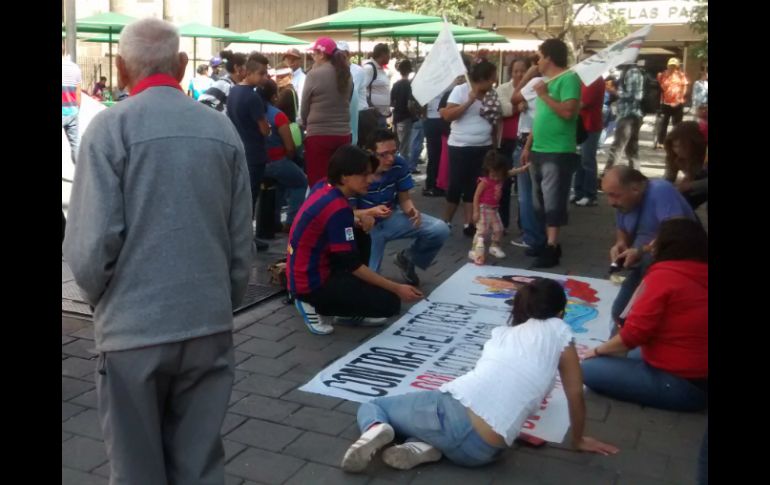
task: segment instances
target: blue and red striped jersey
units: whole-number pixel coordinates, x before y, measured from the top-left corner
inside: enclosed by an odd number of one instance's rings
[[[301,207],[290,230],[287,252],[287,276],[288,290],[294,295],[304,295],[315,291],[325,283],[331,273],[330,254],[357,251],[354,234],[354,214],[344,194],[337,188],[323,181],[313,187],[311,194]]]

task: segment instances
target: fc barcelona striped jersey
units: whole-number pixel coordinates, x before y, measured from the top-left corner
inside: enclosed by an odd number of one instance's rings
[[[299,210],[290,231],[287,252],[287,274],[288,290],[295,295],[306,295],[320,288],[327,280],[331,274],[330,254],[356,251],[354,232],[354,214],[344,194],[337,188],[323,180],[314,186],[310,195]]]
[[[79,109],[77,103],[77,87],[81,82],[81,71],[78,65],[63,56],[62,61],[62,116],[73,116],[78,114]]]

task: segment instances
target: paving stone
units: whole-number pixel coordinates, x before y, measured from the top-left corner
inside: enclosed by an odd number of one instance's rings
[[[319,372],[323,370],[324,366],[316,365],[297,365],[286,373],[281,375],[280,378],[286,380],[294,382],[298,384],[304,384],[308,382]]]
[[[648,450],[663,453],[680,459],[691,460],[697,459],[701,442],[700,440],[685,440],[681,439],[673,440],[667,433],[642,429],[638,446],[638,450]]]
[[[250,339],[252,337],[251,336],[240,333],[234,333],[233,336],[233,346],[236,347],[241,344]]]
[[[269,484],[281,484],[287,480],[299,470],[306,463],[301,460],[282,454],[278,454],[254,448],[249,448],[234,458],[226,467],[226,473],[260,483]]]
[[[306,406],[297,411],[284,420],[285,423],[295,427],[307,430],[314,431],[335,436],[340,433],[352,423],[356,420],[349,415],[328,410],[310,407]]]
[[[302,431],[286,426],[255,419],[248,419],[241,425],[227,435],[228,439],[254,447],[272,451],[279,452],[303,433]]]
[[[234,384],[236,384],[241,381],[252,375],[252,373],[244,370],[239,369],[235,369],[234,372]]]
[[[280,343],[293,347],[312,350],[321,350],[333,343],[333,340],[327,336],[323,336],[311,334],[308,332],[294,332],[281,340]]]
[[[97,355],[94,346],[94,342],[92,341],[81,339],[77,339],[67,344],[62,346],[62,353],[71,356],[77,357],[88,360],[97,358]]]
[[[619,474],[615,483],[617,485],[681,485],[684,483],[694,483],[694,481],[684,482],[672,482],[651,478],[646,476],[629,473],[627,474]]]
[[[106,451],[103,442],[80,436],[76,436],[62,444],[62,466],[88,472],[107,461]]]
[[[95,360],[87,360],[76,357],[69,357],[62,361],[62,375],[78,378],[94,374],[96,367]]]
[[[84,327],[76,332],[69,334],[73,337],[76,337],[82,339],[94,341],[94,330],[93,326],[89,325],[89,326]]]
[[[62,400],[67,401],[89,390],[94,388],[94,384],[80,380],[63,376],[62,379]]]
[[[97,411],[92,409],[88,409],[61,423],[63,430],[77,435],[89,437],[98,440],[102,440],[103,438],[98,416]]]
[[[75,435],[62,431],[62,443],[67,440],[72,438]]]
[[[66,345],[66,344],[71,342],[75,340],[75,338],[67,335],[62,335],[62,346]]]
[[[364,484],[368,482],[369,477],[365,475],[358,475],[346,473],[339,469],[315,463],[308,463],[294,475],[284,484],[289,485],[304,485],[308,484],[321,485],[336,485],[341,483],[350,484]]]
[[[496,462],[489,465],[493,478],[492,483],[497,484],[533,484],[538,483],[543,468],[547,466],[548,460],[544,457],[530,454],[520,453],[514,449],[509,449],[502,453],[500,459]]]
[[[93,389],[80,395],[70,401],[72,403],[82,406],[94,409],[98,409],[98,401],[96,389]]]
[[[68,316],[62,315],[62,335],[69,335],[76,332],[81,329],[90,325],[94,325],[90,322],[85,320],[75,318]]]
[[[261,304],[246,311],[242,311],[235,315],[233,322],[234,322],[234,329],[236,332],[240,331],[245,328],[257,321],[263,315],[265,310],[261,308]]]
[[[344,401],[334,409],[337,411],[353,415],[357,415],[358,408],[360,407],[360,403],[355,402],[351,401]]]
[[[622,449],[619,453],[609,456],[592,455],[592,459],[589,465],[616,472],[620,474],[625,474],[629,473],[637,475],[641,475],[657,479],[663,479],[665,474],[669,458],[667,455],[646,450]]]
[[[351,442],[356,440],[360,437],[361,433],[360,433],[358,425],[356,421],[354,421],[340,433],[338,435],[339,438],[350,440]]]
[[[91,473],[108,479],[110,475],[110,467],[109,460],[108,462],[93,470],[92,471]]]
[[[606,419],[606,423],[611,426],[639,428],[647,430],[666,431],[671,431],[677,423],[680,417],[679,414],[673,412],[641,407],[637,405],[622,402],[614,400],[609,400],[610,404],[610,411]]]
[[[612,444],[623,450],[636,448],[640,433],[639,428],[627,427],[620,427],[603,422],[588,420],[586,422],[586,434],[601,440]]]
[[[284,449],[283,454],[292,456],[306,460],[331,466],[339,466],[346,450],[351,444],[349,441],[313,432],[306,432]]]
[[[557,460],[552,460],[543,469],[540,478],[542,485],[549,485],[580,484],[603,485],[614,485],[616,476],[615,473],[601,468],[582,466]]]
[[[281,356],[280,360],[289,363],[318,366],[323,368],[337,358],[337,355],[333,353],[331,354],[325,351],[311,350],[305,348],[297,347]],[[323,338],[326,336],[318,336],[318,338]]]
[[[236,350],[243,352],[264,357],[273,358],[280,356],[293,348],[293,345],[287,345],[286,343],[269,341],[258,338],[252,338],[239,346]]]
[[[521,446],[516,449],[517,453],[524,454],[532,454],[550,459],[554,462],[568,463],[580,465],[586,465],[591,461],[592,457],[588,454],[575,451],[568,446],[553,444],[549,444],[539,448],[534,448],[524,445]]]
[[[298,390],[294,390],[281,397],[281,399],[290,401],[317,408],[321,408],[330,410],[334,408],[345,401],[342,399]]]
[[[277,341],[292,333],[292,330],[265,324],[261,320],[241,330],[241,333],[252,337],[256,337],[264,340],[273,341]],[[284,320],[288,318],[288,316],[284,316]]]
[[[90,474],[64,467],[62,467],[61,477],[62,475],[62,485],[108,485],[108,479],[96,475]]]
[[[280,422],[287,418],[292,413],[301,407],[301,405],[294,403],[251,394],[236,402],[229,410],[230,412],[264,420],[275,422]]]
[[[223,421],[222,430],[222,435],[225,435],[243,423],[247,418],[233,413],[227,412]]]
[[[438,483],[442,485],[466,485],[470,483],[477,485],[490,484],[493,479],[492,471],[489,467],[467,468],[448,463],[438,463],[430,465],[430,473],[424,473],[415,477],[410,483],[416,485],[432,485]]]
[[[247,393],[233,389],[231,392],[230,400],[229,401],[228,406],[230,406],[239,401],[248,395]]]
[[[62,421],[64,421],[79,413],[83,412],[87,408],[80,406],[76,405],[69,402],[62,402]]]
[[[247,448],[247,446],[241,443],[232,440],[224,439],[223,442],[225,453],[225,462],[228,463],[236,456],[241,452]]]
[[[278,379],[273,377],[256,374],[252,374],[235,385],[235,388],[242,391],[272,397],[279,397],[296,387],[296,383],[282,379]]]
[[[251,372],[276,377],[286,373],[291,369],[297,365],[295,364],[287,363],[280,360],[257,356],[253,356],[249,355],[249,358],[239,364],[237,368]]]
[[[266,325],[275,326],[291,317],[291,316],[284,313],[273,313],[269,315],[258,320],[258,324]]]
[[[225,475],[225,485],[241,485],[245,482],[240,477],[236,477],[231,475]]]
[[[252,356],[252,355],[246,352],[241,351],[237,350],[234,350],[234,362],[236,366],[245,361]]]
[[[663,478],[664,479],[672,483],[684,484],[685,483],[695,483],[698,471],[698,467],[697,454],[695,459],[685,459],[673,457],[669,459]]]

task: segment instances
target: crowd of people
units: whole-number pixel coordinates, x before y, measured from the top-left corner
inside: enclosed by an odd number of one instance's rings
[[[708,237],[694,211],[708,199],[707,74],[696,84],[699,121],[681,121],[687,82],[676,58],[660,76],[663,119],[656,139],[665,149],[665,179],[649,179],[636,168],[644,77],[636,65],[623,66],[620,80],[584,85],[569,68],[567,44],[555,38],[543,41],[535,62],[519,57],[505,67],[511,80],[496,87],[499,67],[487,60],[464,58],[469,71],[423,107],[411,95],[410,77],[416,66],[406,59],[397,64],[401,78],[391,87],[389,46],[379,43],[363,66],[351,64],[348,44],[322,36],[311,45],[313,67],[306,74],[301,67],[302,54],[292,48],[275,67],[263,54],[224,52],[198,69],[186,92],[180,86],[189,59],[179,50],[179,31],[160,19],[141,19],[123,29],[116,60],[120,87],[130,93],[128,100],[98,114],[78,146],[79,69],[63,58],[62,120],[77,166],[63,251],[87,302],[94,307],[98,369],[99,410],[114,479],[128,483],[222,483],[225,461],[220,433],[234,377],[232,312],[244,296],[254,254],[269,244],[255,237],[254,224],[272,223],[288,234],[286,262],[287,288],[309,332],[328,336],[337,325],[378,326],[401,312],[401,303],[423,299],[419,271],[429,268],[450,236],[455,214],[462,201],[462,233],[472,240],[468,258],[481,265],[487,254],[504,259],[503,240],[513,217],[519,229],[510,242],[533,258],[533,269],[559,265],[570,202],[580,207],[597,205],[598,184],[616,213],[616,242],[609,250],[609,262],[628,270],[612,309],[614,335],[579,359],[565,316],[564,288],[549,278],[537,278],[517,291],[509,324],[495,329],[474,369],[438,390],[377,399],[361,406],[357,415],[361,436],[344,455],[342,469],[362,472],[375,452],[402,435],[407,441],[384,450],[383,461],[401,470],[445,457],[461,466],[479,466],[495,460],[519,435],[524,421],[548,393],[558,372],[568,397],[572,443],[577,450],[606,454],[618,453],[617,447],[586,436],[583,385],[613,398],[670,410],[699,411],[708,407]],[[423,195],[447,198],[441,218],[422,212],[412,197],[419,157],[425,144],[428,157]],[[597,150],[607,124],[613,95],[617,103],[615,136],[604,173],[598,177]],[[412,243],[393,258],[403,282],[380,275],[388,243],[406,239]],[[268,184],[274,185],[275,205],[263,204]],[[257,216],[263,206],[274,208],[263,218]],[[516,210],[512,211],[512,187],[516,187]],[[629,165],[615,163],[623,151]]]

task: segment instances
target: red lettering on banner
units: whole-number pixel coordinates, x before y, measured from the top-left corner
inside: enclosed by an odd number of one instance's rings
[[[425,374],[418,376],[416,380],[409,385],[419,389],[428,390],[435,390],[445,383],[450,382],[455,379],[454,377],[435,374]]]

